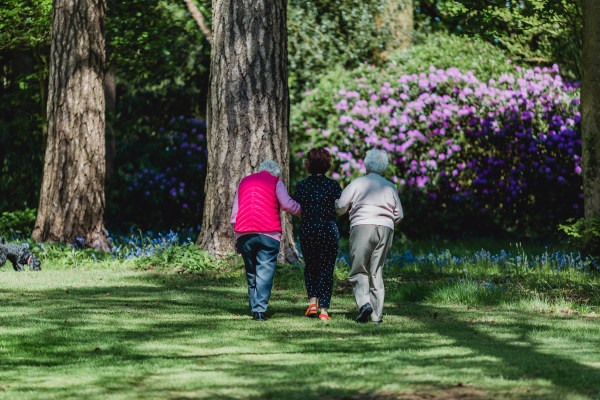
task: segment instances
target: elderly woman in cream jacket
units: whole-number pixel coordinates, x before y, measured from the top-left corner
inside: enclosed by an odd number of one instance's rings
[[[368,151],[364,163],[368,174],[352,181],[343,191],[340,198],[336,202],[336,211],[339,216],[349,211],[350,229],[350,245],[351,267],[349,279],[353,286],[354,295],[359,312],[356,321],[363,323],[369,321],[369,316],[374,323],[382,323],[382,313],[384,298],[384,287],[382,273],[382,269],[393,239],[394,227],[403,217],[403,212],[398,193],[394,184],[381,176],[387,170],[389,162],[387,155],[384,151],[373,149]]]

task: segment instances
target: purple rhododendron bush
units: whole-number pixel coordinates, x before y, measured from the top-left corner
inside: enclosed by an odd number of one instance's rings
[[[478,233],[496,230],[540,234],[555,232],[557,224],[567,218],[580,216],[582,207],[581,144],[578,84],[563,81],[557,67],[528,69],[514,67],[514,71],[482,82],[473,71],[462,71],[456,68],[438,69],[432,66],[418,73],[406,74],[394,63],[383,70],[365,65],[354,71],[336,71],[324,78],[315,90],[307,91],[305,99],[291,119],[295,164],[300,166],[303,153],[312,146],[325,146],[334,154],[335,162],[332,176],[346,184],[353,178],[365,173],[362,157],[369,148],[380,148],[388,151],[392,162],[386,177],[397,184],[406,213],[403,231],[426,234],[434,232]]]

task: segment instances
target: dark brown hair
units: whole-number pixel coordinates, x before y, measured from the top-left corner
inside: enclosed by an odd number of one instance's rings
[[[305,162],[305,166],[308,172],[313,175],[316,174],[323,174],[328,171],[331,166],[332,157],[326,149],[322,147],[317,147],[310,150],[307,155]]]

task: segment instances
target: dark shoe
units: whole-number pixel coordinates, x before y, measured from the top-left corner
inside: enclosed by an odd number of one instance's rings
[[[371,321],[375,324],[382,324],[383,322],[383,320],[380,320],[376,321]]]
[[[368,320],[373,311],[372,306],[368,303],[367,303],[360,308],[358,316],[356,318],[356,322],[362,323],[366,323]]]
[[[261,312],[256,312],[254,316],[254,319],[257,321],[266,321],[268,319],[265,313]]]

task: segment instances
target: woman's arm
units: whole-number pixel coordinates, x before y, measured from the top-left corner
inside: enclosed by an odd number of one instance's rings
[[[394,221],[395,224],[397,224],[404,218],[402,206],[398,194],[397,189],[396,191],[394,187],[394,193],[395,205],[393,213]]]
[[[304,190],[303,182],[302,181],[297,184],[296,189],[293,195],[291,196],[293,200],[301,204],[302,203],[305,191]]]
[[[281,209],[294,215],[299,216],[301,215],[301,207],[299,203],[295,201],[290,197],[284,184],[281,180],[279,180],[276,187],[276,193],[277,199],[280,205]]]
[[[238,198],[239,186],[235,194],[232,209],[230,220],[231,225],[235,225],[238,211],[239,207],[239,200]]]
[[[354,193],[354,189],[353,180],[341,193],[339,199],[335,201],[335,207],[337,215],[342,215],[348,212],[351,207]]]
[[[340,185],[339,182],[335,181],[334,193],[334,197],[335,199],[339,199],[342,193],[342,190]]]

